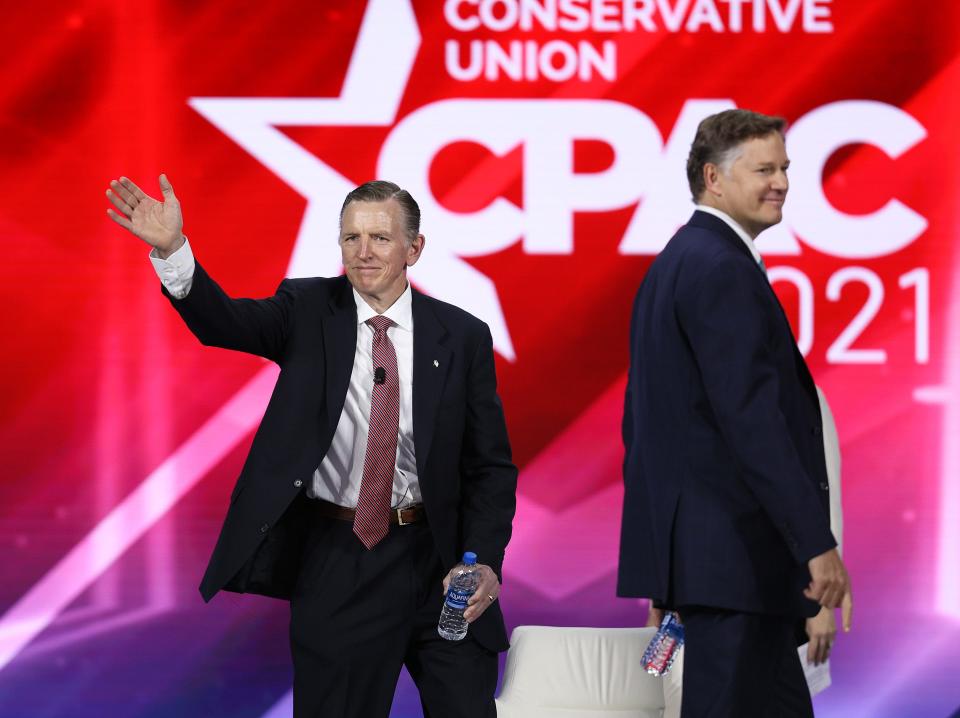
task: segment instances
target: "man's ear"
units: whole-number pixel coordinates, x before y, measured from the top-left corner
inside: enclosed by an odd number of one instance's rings
[[[703,171],[703,178],[705,187],[705,191],[715,196],[722,196],[722,190],[720,186],[720,177],[721,171],[718,165],[709,162],[704,164]]]
[[[419,259],[425,246],[425,236],[422,234],[418,234],[410,243],[410,244],[406,261],[406,266],[413,266]]]

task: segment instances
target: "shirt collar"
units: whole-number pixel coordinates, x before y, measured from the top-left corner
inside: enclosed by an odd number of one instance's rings
[[[412,293],[411,286],[408,281],[406,288],[400,296],[382,315],[392,320],[395,325],[407,331],[412,331],[413,327],[412,312]],[[358,326],[378,314],[363,298],[354,287],[352,290],[357,309]]]
[[[741,225],[726,213],[716,208],[702,204],[697,204],[695,209],[710,214],[724,221],[741,239],[745,244],[756,262],[761,264],[761,256],[756,248],[755,243]]]

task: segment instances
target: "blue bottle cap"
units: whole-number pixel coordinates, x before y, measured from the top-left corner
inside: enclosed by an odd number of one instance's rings
[[[474,552],[470,552],[468,551],[463,554],[462,562],[467,565],[472,565],[476,564],[477,556]]]

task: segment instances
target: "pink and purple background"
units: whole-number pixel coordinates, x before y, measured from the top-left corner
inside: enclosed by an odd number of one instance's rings
[[[222,594],[205,606],[196,589],[224,513],[228,496],[272,385],[274,370],[256,358],[199,347],[161,296],[144,246],[107,220],[103,193],[109,179],[126,174],[154,194],[158,172],[167,172],[184,206],[187,231],[202,262],[236,296],[268,296],[285,274],[334,272],[336,210],[345,190],[394,167],[402,184],[421,180],[449,215],[424,209],[427,255],[446,259],[412,277],[426,291],[473,308],[502,327],[497,367],[520,478],[518,513],[505,571],[503,606],[509,624],[631,626],[644,622],[646,604],[613,597],[621,495],[619,431],[630,303],[652,254],[625,250],[620,243],[654,184],[676,182],[675,197],[685,196],[681,176],[641,157],[636,199],[588,208],[588,190],[575,194],[571,230],[550,246],[534,247],[519,233],[498,243],[446,230],[465,218],[480,227],[483,211],[497,205],[515,219],[529,212],[540,178],[527,163],[539,134],[503,121],[517,107],[518,126],[538,112],[509,102],[609,101],[643,112],[665,143],[691,100],[726,101],[798,121],[835,102],[880,105],[922,130],[899,155],[866,142],[847,142],[831,153],[822,173],[822,193],[839,215],[863,219],[896,201],[924,220],[915,238],[891,251],[882,226],[853,251],[844,223],[819,226],[834,252],[792,224],[783,230],[796,249],[764,253],[788,313],[809,340],[808,361],[835,414],[842,448],[845,555],[855,586],[855,629],[836,643],[832,687],[815,700],[819,716],[953,716],[960,708],[960,251],[960,156],[960,7],[952,2],[770,0],[780,13],[809,5],[828,9],[831,32],[807,32],[797,18],[782,32],[768,6],[766,30],[667,29],[660,14],[658,31],[457,30],[446,20],[442,0],[295,3],[171,2],[53,2],[5,7],[0,32],[0,226],[5,337],[0,406],[0,717],[288,716],[287,605],[258,597]],[[616,44],[616,77],[454,80],[445,63],[446,43],[476,40]],[[463,99],[505,138],[501,145],[472,140],[471,129],[427,158],[387,149],[397,126]],[[575,135],[568,174],[602,183],[616,174],[623,149],[601,128]],[[394,716],[420,715],[414,689],[401,678]],[[862,327],[843,352],[836,343],[859,317]],[[658,1],[667,13],[705,4]],[[809,174],[804,153],[793,156],[793,172]],[[456,5],[460,18],[478,15],[470,2]],[[492,3],[494,21],[504,18],[505,3]],[[803,214],[803,194],[789,210]]]

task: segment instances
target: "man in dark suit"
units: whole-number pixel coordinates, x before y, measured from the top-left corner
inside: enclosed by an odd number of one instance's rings
[[[413,291],[405,271],[419,259],[426,241],[419,231],[420,210],[411,196],[390,182],[369,182],[348,193],[341,212],[339,242],[346,274],[337,278],[285,279],[270,299],[230,299],[195,260],[182,230],[180,205],[167,178],[161,175],[162,203],[150,198],[126,177],[110,184],[111,218],[153,247],[150,255],[172,305],[203,344],[249,352],[277,362],[281,373],[231,498],[228,513],[200,589],[206,601],[222,589],[290,599],[290,636],[294,667],[294,711],[297,718],[332,716],[387,717],[401,666],[406,665],[420,691],[425,715],[493,716],[497,653],[508,646],[499,603],[501,567],[515,509],[516,469],[512,463],[502,407],[497,395],[492,341],[488,326],[464,311]],[[466,641],[446,641],[436,633],[443,592],[463,551],[478,553],[481,581],[464,615],[472,623]]]
[[[618,595],[650,597],[660,607],[678,609],[686,629],[682,716],[810,716],[813,711],[797,654],[794,629],[800,617],[816,615],[820,605],[834,609],[849,592],[849,581],[829,528],[828,490],[816,389],[753,242],[758,234],[779,221],[788,186],[783,120],[743,110],[732,110],[709,117],[700,124],[688,158],[687,175],[697,209],[651,265],[636,296],[631,327],[631,356],[623,422],[625,490]]]

